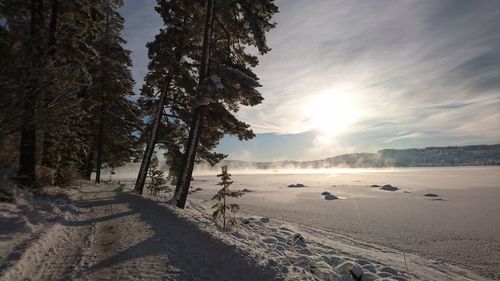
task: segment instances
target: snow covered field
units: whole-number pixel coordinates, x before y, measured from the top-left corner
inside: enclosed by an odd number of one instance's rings
[[[258,175],[233,173],[234,189],[246,188],[253,191],[236,200],[242,207],[242,212],[279,219],[326,230],[354,239],[376,245],[381,245],[434,260],[438,263],[447,262],[466,268],[493,279],[500,279],[500,167],[451,167],[447,168],[360,169],[341,169],[337,170],[289,174],[271,173]],[[201,203],[215,193],[216,176],[198,175],[192,185],[204,189],[189,195],[191,199]],[[398,191],[386,191],[370,186],[389,184],[399,187]],[[320,194],[325,191],[345,199],[328,201]],[[305,188],[290,188],[286,186],[298,183],[305,184]],[[435,193],[438,197],[423,196],[428,193]]]
[[[497,280],[499,275],[498,257],[499,237],[499,168],[439,168],[435,169],[416,169],[352,171],[346,170],[325,174],[295,174],[233,175],[233,188],[250,190],[238,201],[242,207],[239,217],[240,226],[224,233],[210,218],[211,195],[215,194],[217,178],[209,175],[195,176],[194,189],[202,188],[190,194],[186,210],[179,210],[164,203],[172,194],[162,194],[158,197],[142,197],[130,193],[134,182],[122,179],[120,184],[82,185],[68,190],[50,189],[40,197],[23,196],[16,204],[0,203],[2,229],[0,240],[0,280],[282,280],[354,280],[352,274],[363,280]],[[373,185],[390,184],[399,187],[398,191],[381,190]],[[324,190],[343,199],[325,201]],[[289,188],[288,184],[305,184],[302,188]],[[423,196],[432,192],[438,196]]]

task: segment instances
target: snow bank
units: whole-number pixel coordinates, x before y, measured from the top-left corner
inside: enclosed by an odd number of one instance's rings
[[[12,196],[12,200],[0,202],[0,277],[7,268],[16,263],[26,250],[42,236],[42,234],[59,221],[63,220],[71,214],[77,211],[66,194],[66,190],[53,187],[46,187],[42,188],[33,194],[28,190],[23,190],[8,182],[3,182],[1,190],[9,192]]]

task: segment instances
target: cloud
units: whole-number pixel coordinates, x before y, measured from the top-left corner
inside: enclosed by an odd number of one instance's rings
[[[302,133],[310,130],[310,126],[304,120],[303,108],[307,101],[326,91],[342,88],[344,84],[354,85],[348,94],[363,113],[351,130],[371,130],[374,123],[378,125],[379,129],[391,130],[391,125],[410,131],[425,124],[428,131],[446,130],[446,120],[456,118],[469,122],[495,122],[479,114],[469,115],[467,110],[453,111],[454,107],[466,107],[480,99],[500,98],[500,32],[500,6],[487,1],[336,1],[326,0],[308,2],[307,6],[299,1],[278,1],[281,11],[277,17],[278,27],[269,34],[269,41],[273,50],[261,59],[261,65],[256,69],[264,85],[262,92],[266,100],[256,108],[243,109],[239,116],[253,125],[257,132],[292,133]],[[440,116],[442,121],[421,122],[427,115]],[[492,111],[495,105],[484,103],[480,107],[486,111]],[[457,112],[465,113],[468,120],[455,116]]]
[[[414,138],[421,138],[424,134],[421,132],[413,132],[415,133],[410,133],[398,134],[397,136],[384,140],[383,143],[391,143],[400,140]]]

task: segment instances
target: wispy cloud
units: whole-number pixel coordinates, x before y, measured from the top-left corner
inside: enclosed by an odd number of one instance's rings
[[[494,1],[485,0],[401,1],[384,0],[379,1],[323,0],[308,1],[290,0],[276,0],[281,12],[275,17],[278,25],[268,36],[272,51],[262,58],[256,71],[263,85],[264,103],[255,107],[242,109],[237,115],[250,124],[258,134],[257,140],[239,148],[235,143],[233,152],[244,151],[242,157],[280,158],[304,159],[354,151],[368,151],[389,146],[396,147],[500,142],[500,13],[500,5]],[[161,23],[159,16],[152,10],[155,0],[141,1],[127,0],[125,11],[127,23],[126,37],[134,54],[134,74],[140,86],[147,62],[145,43],[152,39]],[[310,111],[311,100],[330,91],[353,104],[349,110],[356,110],[357,119],[337,134],[328,136],[314,130],[316,120]],[[346,114],[331,99],[332,122]],[[262,145],[277,145],[272,140],[281,140],[279,150]],[[301,134],[292,138],[290,134]],[[287,144],[286,139],[294,139]]]
[[[415,138],[421,138],[424,134],[421,132],[415,132],[411,133],[407,133],[399,134],[397,136],[384,140],[383,143],[391,143],[399,140]]]
[[[339,89],[346,84],[355,85],[350,92],[343,93],[351,98],[359,108],[361,117],[352,129],[357,130],[373,129],[370,125],[386,123],[378,129],[396,126],[411,131],[416,127],[426,126],[425,130],[445,130],[449,121],[470,123],[479,122],[490,122],[482,132],[491,136],[491,129],[497,129],[496,137],[500,136],[500,122],[486,118],[483,114],[495,112],[495,103],[479,103],[475,101],[500,98],[500,64],[500,6],[488,1],[324,1],[309,1],[306,6],[302,1],[278,1],[282,12],[277,16],[278,28],[269,35],[272,52],[262,58],[258,72],[264,86],[265,103],[256,108],[245,109],[240,113],[241,117],[255,126],[257,132],[299,133],[311,130],[310,124],[304,122],[303,107],[312,97],[326,91]],[[432,117],[442,119],[431,122],[425,122]],[[453,129],[451,133],[461,131]]]

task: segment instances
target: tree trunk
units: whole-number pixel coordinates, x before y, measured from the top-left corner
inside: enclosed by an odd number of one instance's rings
[[[49,31],[48,54],[49,56],[53,56],[55,53],[55,47],[57,35],[58,13],[58,0],[52,0],[51,5],[51,16],[49,26]],[[43,136],[42,153],[42,166],[49,167],[53,166],[51,162],[50,155],[50,149],[51,143],[50,139],[51,137],[50,132],[51,126],[46,126]],[[45,96],[44,102],[45,104],[45,111],[47,108],[51,97]],[[46,116],[50,115],[47,112]],[[49,93],[46,93],[47,96]]]
[[[223,208],[223,230],[225,230],[226,224],[226,186],[224,186],[224,191]]]
[[[100,183],[101,177],[102,159],[103,149],[103,144],[104,124],[104,102],[102,102],[101,105],[101,109],[99,129],[97,144],[97,150],[96,171],[96,176],[95,181],[96,183]]]
[[[91,180],[92,166],[93,156],[94,152],[92,148],[91,150],[87,156],[86,156],[85,160],[82,174],[82,178],[86,180]]]
[[[43,24],[43,0],[31,0],[31,4],[30,11],[31,15],[30,20],[30,39],[28,48],[30,55],[29,81],[29,85],[24,97],[24,106],[23,121],[20,144],[18,179],[21,184],[28,185],[33,185],[36,179],[36,126],[35,121],[36,103],[38,83],[35,72],[35,69],[39,68],[40,64],[41,49],[39,45],[40,43],[39,37],[41,33],[41,28]]]
[[[196,155],[196,151],[199,143],[204,115],[207,106],[202,102],[202,104],[194,108],[194,113],[190,128],[188,143],[185,150],[181,173],[178,177],[174,198],[177,207],[184,208],[191,181]],[[214,19],[214,4],[215,0],[208,0],[205,22],[201,64],[199,78],[199,90],[201,91],[204,80],[208,75],[209,71],[210,47],[211,43],[213,19]],[[202,95],[205,93],[199,93]]]
[[[48,42],[49,48],[49,53],[54,55],[55,51],[53,47],[54,47],[56,43],[57,34],[58,18],[58,8],[59,0],[52,0],[51,5],[51,17],[49,27],[49,44]]]
[[[160,99],[158,106],[155,113],[152,129],[148,140],[145,152],[143,156],[141,164],[135,186],[134,191],[142,195],[144,186],[147,176],[147,172],[150,165],[151,159],[153,154],[157,139],[158,130],[161,120],[163,113],[163,108],[166,102],[166,99],[170,82],[171,82],[172,76],[170,75],[168,79],[168,84],[166,88],[161,92]]]
[[[176,70],[177,67],[173,66],[169,69],[163,91],[161,92],[159,104],[154,116],[152,129],[147,143],[146,148],[141,164],[135,186],[134,191],[140,194],[144,193],[143,192],[144,186],[147,176],[147,172],[149,168],[154,151],[158,136],[158,129],[161,122],[162,115],[164,106],[165,106],[171,82],[173,78],[173,74]],[[180,40],[178,48],[177,46],[175,56],[177,62],[179,63],[182,57],[182,48],[184,40]],[[186,21],[185,17],[182,21]]]
[[[107,93],[106,88],[107,88],[106,83],[106,70],[107,66],[105,65],[105,61],[103,58],[102,63],[102,68],[103,72],[102,77],[102,89],[103,91],[101,95],[101,103],[99,119],[100,119],[99,124],[99,131],[97,137],[97,149],[96,172],[96,177],[95,182],[100,184],[101,176],[102,162],[103,146],[104,132],[104,128],[105,116],[104,118],[105,110],[105,101],[104,97]],[[105,3],[107,4],[106,11],[106,19],[105,36],[109,38],[109,23],[110,11],[109,0]],[[108,50],[108,45],[106,42],[104,45],[103,57],[106,58]]]

